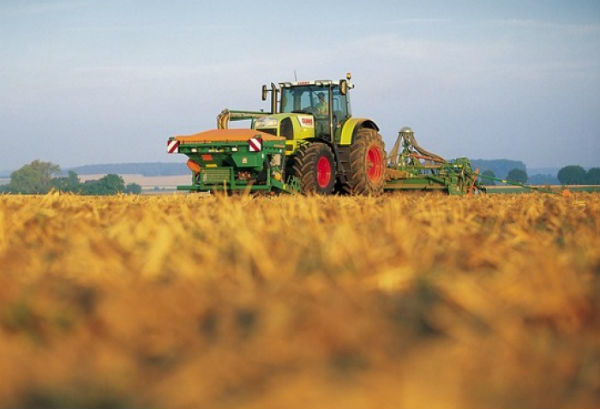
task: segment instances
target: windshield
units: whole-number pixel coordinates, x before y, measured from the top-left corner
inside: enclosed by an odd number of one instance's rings
[[[328,106],[328,88],[321,86],[303,86],[299,87],[287,87],[282,89],[281,98],[281,106],[280,113],[300,112],[313,113],[313,110],[321,105]]]
[[[293,112],[314,114],[318,116],[324,116],[328,115],[329,105],[329,88],[325,86],[307,85],[305,86],[283,87],[281,93],[280,112],[285,113],[289,113]],[[350,116],[349,102],[346,96],[341,94],[338,86],[334,86],[332,90],[333,98],[333,111],[338,120],[344,119]]]

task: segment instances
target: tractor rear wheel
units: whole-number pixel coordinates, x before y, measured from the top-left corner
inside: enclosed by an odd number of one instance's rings
[[[349,147],[349,156],[345,171],[347,176],[347,182],[342,188],[346,193],[356,195],[377,195],[382,194],[385,180],[385,160],[386,156],[383,142],[381,136],[376,130],[367,128],[362,128],[358,130],[353,142]]]
[[[336,175],[336,170],[334,156],[332,151],[328,145],[318,142],[315,142],[303,145],[299,148],[294,157],[291,169],[294,175],[300,180],[302,193],[314,193],[324,195],[331,194],[335,185]]]

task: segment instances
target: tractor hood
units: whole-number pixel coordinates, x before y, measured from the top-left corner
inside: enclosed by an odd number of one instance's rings
[[[285,138],[287,147],[286,152],[290,153],[296,150],[299,141],[305,139],[313,138],[315,134],[315,119],[312,114],[300,113],[279,113],[277,114],[271,114],[254,120],[253,128],[260,131]]]
[[[278,127],[283,120],[288,118],[292,121],[293,125],[297,125],[303,128],[314,128],[314,119],[313,115],[300,113],[280,113],[276,114],[273,114],[262,117],[255,120],[254,127],[256,129],[273,129]]]

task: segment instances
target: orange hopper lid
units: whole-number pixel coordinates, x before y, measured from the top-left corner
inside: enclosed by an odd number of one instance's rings
[[[250,129],[216,129],[212,130],[206,131],[191,135],[176,136],[175,139],[181,143],[192,143],[199,142],[197,143],[220,142],[231,142],[246,141],[254,137],[261,137],[265,141],[285,141],[285,138],[272,135],[272,134]]]

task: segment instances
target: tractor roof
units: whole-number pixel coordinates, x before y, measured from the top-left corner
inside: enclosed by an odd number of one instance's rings
[[[305,81],[287,82],[283,82],[279,83],[280,87],[284,88],[303,86],[329,86],[331,85],[336,86],[340,85],[338,83],[330,80],[317,80],[313,81]]]

